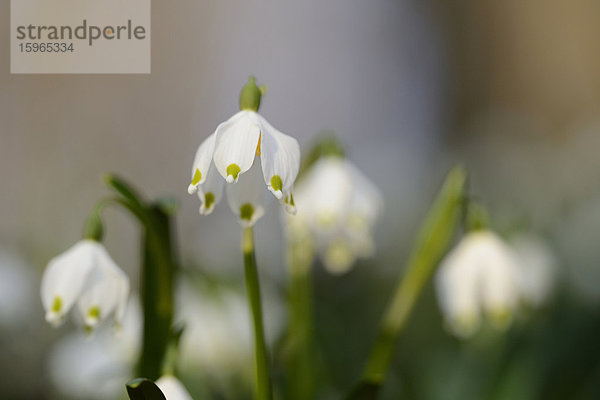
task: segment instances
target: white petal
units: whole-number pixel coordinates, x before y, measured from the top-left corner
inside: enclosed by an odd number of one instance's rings
[[[518,267],[516,257],[511,248],[499,237],[491,232],[477,232],[479,242],[480,260],[479,278],[481,283],[480,291],[484,307],[493,324],[498,328],[503,329],[507,327],[512,318],[512,312],[517,307],[519,293],[515,273]]]
[[[255,162],[252,168],[240,179],[236,185],[229,185],[226,187],[227,193],[227,199],[232,212],[239,217],[239,221],[242,226],[252,226],[258,219],[264,215],[265,207],[266,203],[270,197],[264,187],[261,169],[258,162]]]
[[[228,121],[226,126],[216,132],[216,141],[213,159],[218,171],[221,175],[229,183],[237,182],[239,176],[250,169],[254,161],[259,140],[261,134],[259,125],[254,112],[245,110],[239,112]]]
[[[557,261],[552,251],[542,239],[536,236],[529,234],[521,234],[511,239],[511,245],[518,257],[518,269],[516,272],[521,297],[529,304],[536,306],[541,306],[550,295],[555,285],[557,276]]]
[[[436,290],[440,307],[450,329],[457,335],[461,337],[468,337],[475,333],[480,323],[479,281],[477,259],[473,257],[471,243],[463,239],[442,261],[435,277]]]
[[[192,400],[191,396],[180,381],[172,375],[164,375],[155,382],[164,395],[167,400]]]
[[[123,324],[123,319],[126,312],[128,303],[130,288],[130,283],[128,277],[124,274],[118,279],[116,283],[118,286],[117,303],[115,311],[114,317],[115,327],[120,328]]]
[[[201,204],[199,212],[203,215],[208,215],[212,213],[216,204],[218,204],[222,196],[224,182],[213,163],[210,167],[207,174],[207,178],[205,183],[199,186],[198,194]]]
[[[339,229],[346,219],[349,212],[349,207],[353,190],[353,182],[346,170],[344,160],[339,157],[329,157],[318,160],[296,188],[298,206],[304,209],[314,231],[333,231]]]
[[[82,240],[65,252],[50,261],[43,275],[41,286],[41,296],[44,307],[46,311],[46,320],[51,323],[56,324],[60,323],[76,301],[85,285],[94,266],[94,256],[95,250],[100,244],[94,241],[88,240]]]
[[[260,151],[262,168],[265,181],[269,190],[274,194],[277,199],[282,199],[284,194],[290,191],[297,176],[300,164],[300,149],[297,140],[277,130],[265,119],[262,116],[258,115],[261,127],[261,147]]]
[[[114,312],[118,324],[124,313],[129,292],[129,279],[125,274],[115,263],[106,251],[102,245],[96,249],[95,256],[95,260],[96,266],[92,272],[88,281],[78,301],[78,307],[80,312],[87,327],[93,328],[110,314]]]
[[[225,122],[217,127],[216,131],[201,143],[197,150],[192,169],[191,178],[191,182],[188,188],[188,193],[192,194],[196,191],[198,186],[206,181],[210,165],[211,165],[214,151],[216,134],[227,122]]]
[[[365,218],[370,228],[375,222],[382,210],[383,206],[383,198],[378,188],[357,168],[349,161],[345,159],[345,167],[350,178],[353,182],[353,192],[351,196],[351,201],[349,205],[350,209],[349,215],[357,215]]]

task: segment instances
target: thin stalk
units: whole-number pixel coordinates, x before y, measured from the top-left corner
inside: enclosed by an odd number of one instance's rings
[[[246,288],[249,305],[253,320],[255,349],[255,375],[256,379],[255,394],[256,400],[272,400],[272,389],[270,376],[269,363],[264,332],[260,288],[254,248],[253,232],[251,227],[244,228],[242,240],[242,249],[244,261]]]
[[[315,377],[316,379],[313,329],[313,309],[312,300],[313,292],[311,270],[311,257],[306,257],[305,250],[301,243],[291,243],[288,248],[288,263],[289,277],[288,302],[290,321],[287,348],[287,398],[297,400],[314,399]]]

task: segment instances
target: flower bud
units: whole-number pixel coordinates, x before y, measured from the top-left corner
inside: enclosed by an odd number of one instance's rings
[[[259,88],[256,84],[255,77],[251,76],[240,92],[239,104],[240,110],[249,110],[257,112],[260,106],[261,98],[265,88]]]

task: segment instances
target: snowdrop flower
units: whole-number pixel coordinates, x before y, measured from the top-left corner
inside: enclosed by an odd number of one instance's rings
[[[374,250],[372,230],[382,208],[383,202],[379,191],[372,182],[359,171],[351,162],[339,155],[329,155],[319,158],[297,185],[296,193],[297,215],[293,218],[287,218],[286,225],[289,240],[293,242],[304,241],[309,252],[311,248],[318,252],[326,268],[333,273],[345,273],[357,259],[371,256]]]
[[[167,400],[192,400],[192,398],[182,383],[175,376],[171,375],[164,375],[155,382]]]
[[[510,240],[511,245],[516,253],[518,257],[517,269],[516,273],[521,299],[527,304],[535,307],[539,307],[548,299],[555,285],[558,271],[556,259],[548,246],[539,238],[530,234],[520,234]]]
[[[228,202],[232,210],[239,218],[240,223],[245,226],[252,226],[264,213],[266,187],[290,212],[294,212],[294,203],[292,193],[292,187],[298,173],[300,160],[299,145],[295,139],[277,130],[263,117],[257,112],[260,105],[261,91],[256,85],[255,80],[252,76],[240,94],[240,111],[217,127],[214,133],[202,142],[197,151],[193,165],[190,184],[187,191],[191,194],[197,193],[201,202],[200,213],[204,215],[210,214],[222,197],[224,183],[228,182],[227,191]]]
[[[518,304],[519,291],[516,273],[518,259],[509,245],[508,245],[494,233],[488,230],[476,230],[467,233],[455,248],[442,261],[435,278],[438,300],[443,314],[451,331],[458,336],[465,338],[474,334],[480,325],[481,313],[485,313],[494,327],[498,329],[505,329],[510,323],[513,312]]]
[[[41,297],[46,313],[46,320],[56,326],[63,322],[65,316],[75,304],[82,318],[87,329],[91,330],[110,315],[114,313],[114,319],[117,326],[121,324],[126,305],[129,292],[129,279],[121,269],[114,262],[102,244],[95,240],[89,239],[83,239],[68,250],[50,261],[43,275],[41,286]]]

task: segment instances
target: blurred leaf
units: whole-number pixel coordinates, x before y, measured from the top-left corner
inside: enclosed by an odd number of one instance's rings
[[[405,270],[405,274],[399,281],[395,292],[388,306],[379,328],[378,336],[370,354],[363,376],[363,381],[352,391],[352,395],[362,397],[348,397],[352,399],[363,399],[376,398],[379,388],[383,382],[393,355],[395,341],[406,324],[417,301],[426,283],[431,277],[439,261],[448,249],[457,227],[462,206],[466,181],[466,171],[460,167],[455,167],[448,174],[440,191],[428,213],[422,225]]]
[[[166,398],[162,392],[155,383],[147,379],[143,378],[137,378],[128,382],[126,385],[128,395],[131,400],[166,400]]]

